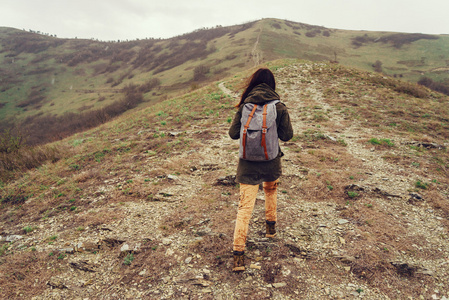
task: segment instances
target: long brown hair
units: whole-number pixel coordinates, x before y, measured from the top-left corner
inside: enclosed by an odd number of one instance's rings
[[[244,102],[248,95],[254,87],[260,84],[264,83],[271,87],[274,91],[276,87],[276,84],[274,76],[272,72],[267,68],[259,68],[248,80],[248,82],[244,91],[242,94],[240,101],[235,107],[240,107]]]

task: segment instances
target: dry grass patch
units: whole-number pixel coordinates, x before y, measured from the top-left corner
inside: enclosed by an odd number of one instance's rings
[[[82,214],[78,214],[71,218],[70,222],[64,230],[67,230],[80,227],[80,226],[85,227],[95,228],[101,225],[105,225],[124,219],[124,214],[121,208],[100,208],[93,211],[88,211]]]
[[[62,259],[58,259],[59,255],[57,252],[48,252],[26,251],[28,252],[17,253],[0,257],[0,292],[3,298],[8,298],[12,299],[19,298],[25,298],[30,299],[34,296],[42,294],[48,287],[47,283],[50,278],[61,273],[65,268],[65,264]]]

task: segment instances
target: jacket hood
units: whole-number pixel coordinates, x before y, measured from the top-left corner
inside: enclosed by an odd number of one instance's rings
[[[261,104],[269,101],[276,100],[280,100],[280,98],[278,94],[268,85],[264,83],[263,83],[254,87],[248,95],[246,99],[245,98],[244,103],[248,103]]]

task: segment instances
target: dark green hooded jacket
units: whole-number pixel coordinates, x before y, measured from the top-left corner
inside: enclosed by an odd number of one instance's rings
[[[240,183],[255,185],[265,182],[274,181],[280,177],[282,173],[281,158],[284,155],[280,149],[278,157],[270,161],[262,162],[247,161],[242,159],[239,159],[236,178],[236,181]],[[293,130],[287,108],[284,103],[279,102],[276,105],[277,116],[276,120],[278,136],[282,141],[289,141],[293,136]],[[281,100],[278,94],[266,84],[260,84],[253,88],[244,101],[244,103],[253,103],[259,105],[272,100]],[[240,139],[241,115],[244,106],[242,104],[234,117],[231,126],[229,130],[229,134],[232,139]]]

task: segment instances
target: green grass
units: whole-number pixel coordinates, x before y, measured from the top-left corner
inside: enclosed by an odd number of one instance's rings
[[[384,145],[389,147],[393,147],[394,145],[394,143],[389,139],[381,139],[373,138],[369,140],[369,144],[370,143],[373,145]]]

